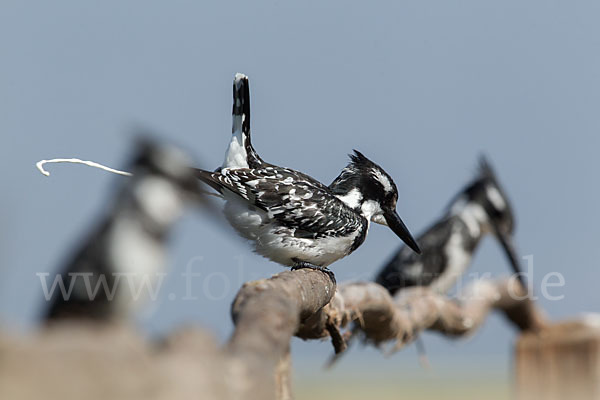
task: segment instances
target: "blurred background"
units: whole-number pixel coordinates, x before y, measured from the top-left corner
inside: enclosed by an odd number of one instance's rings
[[[141,1],[116,2],[72,1],[35,2],[4,0],[0,1],[0,167],[3,191],[0,200],[0,318],[2,329],[25,332],[35,329],[44,303],[38,272],[55,272],[95,218],[101,216],[120,177],[82,166],[49,165],[52,176],[46,179],[34,168],[37,160],[56,157],[80,157],[120,168],[127,160],[135,126],[148,127],[193,153],[203,168],[219,167],[231,132],[231,82],[236,71],[250,75],[253,140],[258,151],[267,161],[298,169],[328,184],[347,163],[347,154],[355,147],[383,166],[395,179],[401,193],[397,211],[416,234],[438,217],[449,200],[475,172],[477,154],[484,151],[492,161],[517,213],[516,241],[521,254],[534,256],[534,290],[538,291],[546,273],[561,272],[566,284],[549,292],[562,300],[539,299],[553,319],[596,310],[600,299],[595,282],[600,278],[598,236],[600,112],[600,3],[593,1],[384,1],[375,3],[339,1]],[[421,369],[413,346],[388,358],[372,347],[354,346],[331,371],[322,368],[333,350],[328,343],[294,341],[295,385],[299,399],[317,399],[342,393],[349,399],[378,396],[382,400],[410,394],[413,398],[477,398],[494,391],[498,399],[509,398],[511,349],[515,334],[500,317],[492,317],[472,339],[453,341],[430,334],[423,336],[432,370]],[[170,273],[161,288],[159,299],[137,318],[141,329],[155,337],[183,325],[203,325],[225,342],[232,329],[228,308],[241,283],[275,274],[281,267],[251,253],[248,246],[227,226],[216,223],[199,212],[191,212],[177,228],[171,247]],[[401,243],[389,230],[374,225],[365,244],[355,254],[332,265],[338,281],[370,279]],[[488,237],[476,254],[471,272],[506,274],[510,269],[496,243]],[[189,293],[183,276],[187,268],[198,274]]]

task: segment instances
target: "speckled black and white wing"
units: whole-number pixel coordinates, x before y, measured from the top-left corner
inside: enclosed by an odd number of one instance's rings
[[[235,194],[245,200],[250,205],[255,206],[266,212],[268,217],[290,231],[294,237],[312,239],[327,237],[347,236],[361,229],[365,221],[361,220],[361,216],[351,210],[341,201],[331,193],[327,187],[306,175],[290,169],[272,166],[263,168],[223,170],[219,173],[215,173],[199,170],[198,175],[200,179],[221,193],[228,191]]]

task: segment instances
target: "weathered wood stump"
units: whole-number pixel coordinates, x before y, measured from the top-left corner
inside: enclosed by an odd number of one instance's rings
[[[577,321],[552,324],[545,327],[539,332],[526,332],[521,335],[515,346],[515,397],[519,400],[587,400],[600,399],[600,315],[593,315]]]

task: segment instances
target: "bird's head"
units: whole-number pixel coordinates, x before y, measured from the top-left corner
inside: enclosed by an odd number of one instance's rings
[[[416,252],[420,253],[419,247],[409,231],[397,213],[396,208],[398,197],[398,190],[392,178],[378,165],[370,160],[361,153],[355,150],[354,154],[350,155],[351,161],[348,165],[330,186],[334,194],[347,205],[360,213],[370,221],[387,226],[412,249]]]
[[[199,196],[199,185],[192,166],[192,161],[190,157],[177,147],[157,142],[146,137],[138,138],[134,156],[129,167],[133,174],[133,179],[131,187],[133,198],[143,212],[163,227],[169,226],[183,213],[184,203]]]
[[[513,235],[515,227],[515,220],[511,205],[508,198],[503,190],[491,165],[483,155],[480,159],[478,172],[475,178],[463,191],[459,196],[458,201],[454,203],[453,208],[459,208],[465,205],[473,205],[484,212],[480,221],[482,231],[492,232],[500,243],[504,250],[510,262],[513,269],[516,273],[520,273],[521,270],[513,243]],[[521,275],[519,275],[522,283],[523,281]]]
[[[181,190],[192,192],[197,192],[198,188],[198,181],[195,175],[195,171],[192,167],[193,163],[189,155],[176,146],[158,142],[147,137],[140,137],[137,141],[137,154],[133,157],[131,169],[135,172],[137,171],[141,174],[170,181]]]
[[[465,188],[460,196],[464,202],[479,205],[485,214],[484,228],[498,234],[510,237],[513,233],[515,224],[514,215],[509,200],[499,182],[496,175],[487,159],[483,155],[480,159],[478,173],[475,179]]]

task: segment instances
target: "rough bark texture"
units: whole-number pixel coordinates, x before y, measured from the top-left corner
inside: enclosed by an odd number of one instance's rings
[[[247,283],[241,289],[232,306],[232,315],[237,328],[223,349],[210,336],[195,328],[173,334],[159,345],[149,342],[129,327],[67,324],[42,331],[30,337],[7,335],[0,337],[0,398],[28,400],[109,399],[145,400],[214,399],[292,399],[289,346],[293,334],[305,339],[332,337],[337,352],[345,350],[345,339],[360,332],[368,342],[378,344],[395,340],[399,349],[423,330],[431,329],[453,336],[469,334],[482,324],[491,309],[499,309],[521,330],[536,330],[544,325],[544,318],[529,300],[516,298],[515,294],[522,294],[517,283],[506,280],[476,282],[457,299],[453,300],[419,288],[403,291],[393,299],[384,288],[374,283],[346,283],[337,288],[327,275],[319,271],[305,269],[285,272],[268,279]]]
[[[330,304],[310,319],[311,326],[304,325],[298,336],[308,338],[327,336],[328,331],[325,323],[333,321],[340,329],[353,322],[353,329],[344,335],[346,339],[360,332],[366,340],[377,345],[390,341],[396,341],[396,350],[409,343],[423,330],[433,330],[449,336],[467,335],[475,331],[484,321],[489,312],[493,309],[501,311],[512,324],[522,331],[537,331],[545,326],[545,319],[542,313],[526,295],[521,285],[513,279],[502,279],[495,281],[483,280],[477,281],[468,286],[456,300],[432,292],[426,288],[417,287],[401,290],[393,299],[382,286],[372,282],[363,282],[342,284]]]
[[[290,366],[285,366],[289,351],[290,340],[301,324],[328,304],[334,295],[336,286],[324,272],[307,269],[279,273],[271,278],[247,283],[243,285],[232,305],[232,317],[236,326],[234,333],[227,346],[227,350],[238,367],[236,370],[242,373],[235,378],[242,384],[241,393],[250,394],[260,393],[259,399],[271,399],[277,393],[290,393]]]

